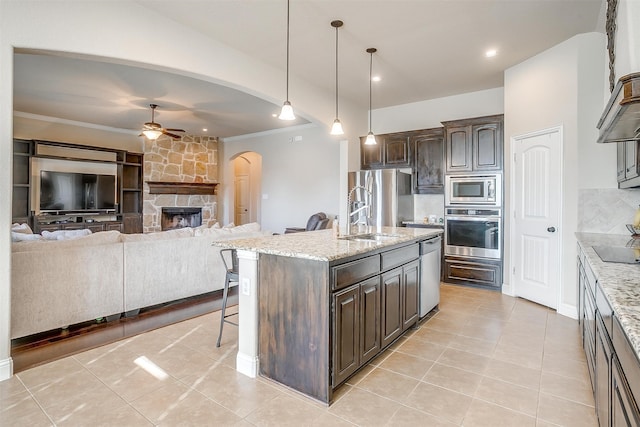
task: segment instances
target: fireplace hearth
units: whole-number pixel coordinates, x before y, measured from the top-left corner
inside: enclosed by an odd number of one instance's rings
[[[161,228],[163,231],[190,227],[194,228],[202,225],[202,208],[184,207],[163,207],[162,210]]]

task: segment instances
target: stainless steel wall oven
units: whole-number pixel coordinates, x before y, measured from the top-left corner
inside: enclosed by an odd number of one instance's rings
[[[502,237],[502,227],[501,210],[496,208],[448,207],[445,211],[445,255],[501,259]]]

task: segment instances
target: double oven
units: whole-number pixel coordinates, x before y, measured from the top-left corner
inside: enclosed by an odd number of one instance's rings
[[[487,174],[485,175],[446,175],[445,180],[445,255],[475,258],[485,258],[498,260],[502,258],[503,225],[502,218],[502,174]]]

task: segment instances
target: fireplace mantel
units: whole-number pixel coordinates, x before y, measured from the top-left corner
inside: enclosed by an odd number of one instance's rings
[[[164,182],[148,181],[149,189],[149,194],[167,194],[190,195],[215,195],[217,183],[195,183],[173,182]]]

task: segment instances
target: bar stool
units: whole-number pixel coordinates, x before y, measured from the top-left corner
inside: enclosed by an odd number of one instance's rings
[[[225,284],[224,286],[220,325],[219,335],[217,341],[216,347],[220,347],[220,345],[223,329],[224,322],[237,326],[238,324],[226,319],[231,316],[237,315],[238,313],[225,314],[227,304],[227,300],[230,282],[239,282],[239,274],[237,252],[235,249],[220,249],[220,255],[226,270]],[[230,258],[231,260],[231,268],[229,268],[229,264],[226,258]]]

